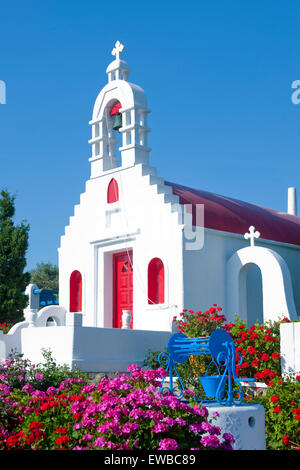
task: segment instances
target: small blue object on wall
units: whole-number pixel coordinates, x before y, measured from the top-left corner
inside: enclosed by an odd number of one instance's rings
[[[34,291],[34,294],[39,294],[39,303],[41,307],[47,306],[50,305],[57,305],[59,304],[58,295],[58,290],[40,289]]]

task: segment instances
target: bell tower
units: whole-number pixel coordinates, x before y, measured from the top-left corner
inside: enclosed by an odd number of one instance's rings
[[[92,137],[89,141],[92,147],[92,155],[89,160],[91,164],[91,178],[95,178],[115,169],[129,167],[139,163],[148,164],[150,148],[147,141],[149,129],[147,123],[147,116],[150,111],[147,107],[146,97],[142,88],[128,81],[130,69],[127,63],[119,58],[124,49],[124,45],[117,40],[111,54],[116,57],[107,67],[108,82],[100,92],[95,102],[92,119],[89,123],[92,128]]]

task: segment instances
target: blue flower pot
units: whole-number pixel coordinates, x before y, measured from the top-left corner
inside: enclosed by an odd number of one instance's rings
[[[222,375],[210,375],[212,376],[207,376],[199,377],[199,379],[203,388],[207,398],[212,398],[216,397],[218,389],[219,386],[222,378]],[[225,384],[225,380],[220,389],[221,393],[223,393]]]

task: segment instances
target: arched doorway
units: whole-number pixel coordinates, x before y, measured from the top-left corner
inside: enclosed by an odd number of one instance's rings
[[[247,279],[249,271],[255,264],[257,276],[257,268],[259,268],[261,275],[261,292],[263,308],[262,321],[276,321],[284,316],[292,320],[297,318],[290,273],[287,265],[283,258],[273,250],[261,247],[253,246],[238,250],[230,259],[227,264],[226,279],[226,318],[232,322],[237,314],[240,318],[248,322],[247,311]],[[256,304],[259,311],[258,298]],[[252,301],[256,300],[252,297]]]
[[[122,314],[123,310],[129,310],[133,312],[133,255],[132,250],[114,254],[113,259],[113,324],[113,328],[122,328]],[[133,314],[132,315],[130,328],[133,329]]]
[[[257,322],[262,323],[263,321],[263,305],[262,282],[262,276],[260,268],[254,263],[250,263],[242,268],[246,270],[246,312],[245,320],[249,327]]]

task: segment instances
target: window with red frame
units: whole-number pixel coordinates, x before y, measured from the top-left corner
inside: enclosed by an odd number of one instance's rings
[[[119,190],[117,181],[113,178],[110,182],[108,186],[107,195],[107,202],[109,203],[113,203],[119,200]]]
[[[81,312],[82,310],[82,278],[81,274],[78,270],[74,270],[76,271],[73,271],[70,277],[70,312]]]
[[[148,304],[152,305],[153,304],[159,304],[164,303],[164,299],[165,295],[164,292],[165,288],[164,271],[164,266],[162,261],[158,258],[154,258],[149,262],[148,269]]]

